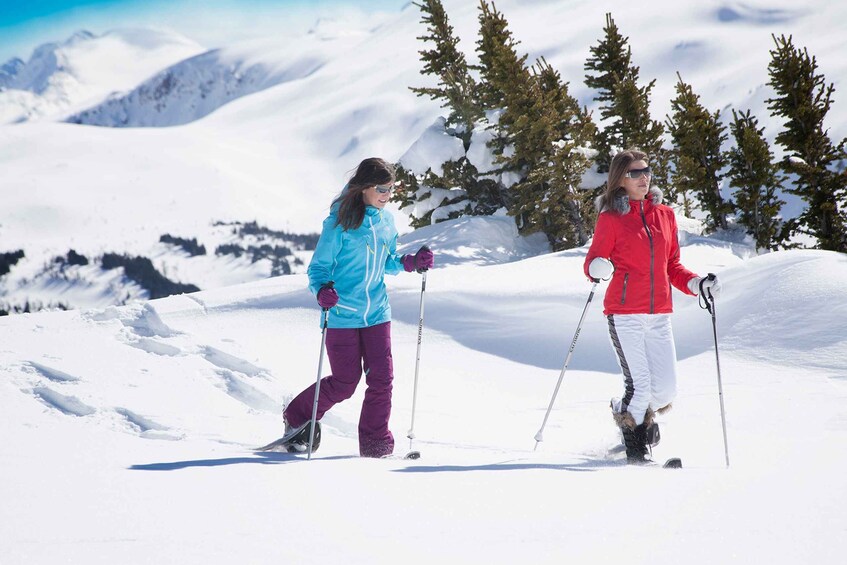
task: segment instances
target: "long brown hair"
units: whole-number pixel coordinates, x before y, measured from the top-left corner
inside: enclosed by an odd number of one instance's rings
[[[623,187],[623,180],[630,167],[631,163],[641,160],[648,162],[648,155],[644,152],[638,149],[633,148],[619,152],[613,158],[610,165],[608,177],[605,190],[601,196],[599,210],[613,210],[615,199],[626,193]]]
[[[395,180],[395,169],[391,164],[380,158],[371,157],[363,160],[358,166],[342,192],[333,202],[333,204],[339,203],[337,214],[337,225],[341,225],[344,230],[357,229],[363,222],[366,208],[362,194],[364,190],[377,185],[393,184]]]

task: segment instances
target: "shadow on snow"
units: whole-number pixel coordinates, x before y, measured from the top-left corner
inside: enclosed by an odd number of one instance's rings
[[[475,465],[423,465],[411,464],[404,468],[391,470],[400,473],[422,473],[484,471],[511,471],[544,470],[582,472],[592,472],[603,468],[626,467],[625,461],[587,459],[578,463],[542,463],[506,461],[498,463]],[[234,465],[277,465],[307,460],[301,455],[285,453],[259,453],[254,456],[232,457],[217,459],[202,459],[131,465],[128,470],[153,471],[172,471],[190,468],[210,468]],[[357,455],[340,455],[312,459],[316,461],[325,461],[359,459]]]
[[[587,459],[579,463],[536,463],[530,462],[522,463],[510,461],[479,465],[434,465],[428,466],[414,465],[401,469],[395,469],[393,472],[404,473],[464,472],[473,471],[514,471],[537,470],[546,470],[580,472],[592,472],[603,468],[626,467],[626,461],[608,460],[591,460]]]
[[[257,453],[256,456],[233,457],[218,459],[204,459],[168,462],[143,464],[138,464],[128,467],[129,470],[156,471],[171,471],[195,467],[206,468],[234,465],[247,464],[272,465],[283,464],[306,459],[300,455],[287,453]],[[336,460],[357,458],[351,455],[349,456],[338,456],[324,457],[316,460]]]

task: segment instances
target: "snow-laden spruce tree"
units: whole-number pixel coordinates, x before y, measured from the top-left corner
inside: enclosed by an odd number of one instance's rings
[[[726,166],[722,145],[727,138],[724,125],[720,122],[720,109],[712,113],[701,104],[699,95],[693,92],[691,85],[685,83],[677,72],[676,97],[671,100],[672,115],[667,116],[666,123],[674,145],[671,154],[675,165],[672,177],[672,184],[683,203],[685,214],[690,216],[689,194],[694,194],[706,216],[706,226],[709,231],[727,228],[727,217],[733,210],[733,203],[723,199],[720,191],[723,177],[722,169]]]
[[[519,230],[523,233],[544,232],[554,249],[569,248],[584,244],[589,236],[593,215],[587,203],[591,195],[580,189],[582,176],[591,164],[588,154],[594,131],[590,116],[569,93],[559,74],[542,57],[529,69],[525,64],[527,56],[517,54],[518,42],[514,40],[505,17],[494,5],[480,0],[480,36],[477,46],[486,107],[500,110],[495,135],[490,144],[500,168],[497,172],[511,174],[515,180],[508,192],[509,213],[515,217]]]
[[[778,214],[785,202],[778,197],[778,193],[782,191],[785,178],[779,171],[779,167],[773,160],[773,154],[764,135],[764,128],[758,128],[758,121],[749,110],[742,113],[733,109],[733,120],[729,126],[736,145],[727,151],[728,173],[731,186],[736,189],[734,194],[738,221],[755,240],[757,249],[776,250],[783,241],[780,233],[782,222]]]
[[[476,49],[479,59],[479,65],[475,67],[479,72],[481,79],[480,96],[484,109],[497,114],[497,122],[491,126],[496,132],[494,138],[488,143],[501,165],[497,172],[509,172],[521,175],[528,165],[524,160],[524,155],[515,155],[513,148],[515,142],[513,131],[521,126],[521,122],[532,102],[528,90],[531,80],[531,74],[525,63],[527,55],[519,56],[517,52],[518,41],[514,39],[505,16],[499,12],[493,2],[489,4],[486,0],[480,0],[478,19],[479,23],[479,36]]]
[[[594,99],[600,103],[600,123],[595,140],[597,170],[601,173],[607,172],[612,158],[617,151],[628,148],[638,148],[650,154],[654,182],[663,188],[669,201],[677,200],[671,186],[667,186],[668,174],[668,154],[663,148],[664,127],[661,122],[652,119],[649,110],[651,92],[655,84],[655,78],[645,86],[639,86],[640,68],[632,64],[632,53],[627,38],[621,34],[611,14],[607,13],[603,36],[596,45],[590,48],[591,55],[584,64],[586,86],[598,91]]]
[[[411,225],[416,228],[465,215],[488,215],[505,206],[503,186],[494,178],[485,174],[491,171],[479,171],[467,156],[474,131],[485,127],[484,105],[481,100],[483,85],[473,77],[464,55],[458,48],[459,41],[440,0],[425,0],[415,4],[423,12],[421,21],[426,27],[426,34],[417,38],[432,47],[419,51],[423,64],[422,75],[434,75],[438,81],[437,87],[409,87],[419,96],[427,96],[442,102],[442,107],[448,110],[443,126],[443,132],[461,140],[465,155],[455,156],[442,163],[432,163],[423,171],[409,170],[402,165],[398,166],[398,177],[403,187],[394,195],[401,208],[411,207]]]
[[[423,63],[422,74],[436,76],[439,85],[435,87],[409,87],[419,96],[427,96],[433,99],[442,101],[442,107],[448,110],[446,126],[454,131],[457,136],[461,138],[466,152],[470,145],[471,135],[476,124],[483,116],[482,108],[478,100],[479,85],[471,75],[464,54],[458,49],[459,39],[455,34],[440,0],[424,0],[414,3],[422,12],[422,21],[426,26],[427,34],[416,38],[433,46],[418,52]]]
[[[824,76],[817,72],[818,66],[815,56],[810,56],[806,48],[795,48],[791,37],[784,36],[774,37],[775,48],[770,51],[769,84],[775,91],[776,96],[767,100],[768,106],[774,115],[785,119],[784,130],[777,134],[776,142],[784,148],[786,155],[782,164],[784,171],[795,178],[794,186],[786,190],[801,197],[808,205],[804,212],[792,222],[786,223],[789,234],[807,234],[817,239],[819,248],[847,253],[847,175],[844,170],[845,139],[836,145],[830,139],[823,122],[832,104],[834,84],[826,84]]]
[[[513,203],[511,213],[519,219],[519,226],[525,232],[541,231],[546,234],[552,248],[558,250],[581,246],[588,241],[594,221],[593,191],[581,188],[582,177],[592,163],[590,147],[596,129],[587,111],[569,94],[567,83],[562,82],[560,74],[542,57],[533,67],[527,94],[530,104],[526,112],[512,127],[515,155],[523,155],[524,162],[528,164],[526,175],[512,187]]]

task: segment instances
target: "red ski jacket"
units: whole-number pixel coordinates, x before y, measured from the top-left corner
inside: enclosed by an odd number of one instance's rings
[[[680,262],[680,251],[676,221],[673,210],[669,207],[661,204],[661,192],[652,190],[646,199],[637,201],[626,198],[620,199],[621,210],[606,210],[599,214],[592,242],[584,263],[584,271],[588,276],[588,266],[595,257],[610,259],[616,269],[606,292],[604,302],[604,314],[663,314],[672,312],[672,295],[671,284],[684,293],[692,295],[686,285],[696,274],[686,269]]]

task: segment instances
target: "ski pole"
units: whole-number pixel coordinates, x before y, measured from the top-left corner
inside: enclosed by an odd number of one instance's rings
[[[311,459],[314,436],[317,418],[317,413],[320,389],[320,384],[322,372],[322,367],[326,342],[326,335],[328,322],[329,308],[322,308],[322,314],[323,318],[321,344],[315,389],[315,394],[310,428],[308,450],[307,460]],[[326,288],[332,289],[335,283],[331,280],[326,286]]]
[[[722,384],[716,327],[716,318],[714,297],[709,288],[703,289],[703,281],[708,280],[712,281],[716,279],[716,275],[710,272],[705,279],[700,281],[700,296],[705,300],[705,306],[700,307],[707,309],[711,315],[715,348],[717,372],[717,377],[721,414],[723,437],[725,452],[726,467],[729,468],[730,464],[727,439],[727,432]]]
[[[412,407],[410,428],[406,437],[410,440],[410,452],[412,449],[413,441],[415,437],[414,429],[417,397],[418,379],[419,371],[424,314],[424,299],[426,284],[427,271],[425,269],[422,273],[422,280],[418,331],[417,338],[417,349],[413,390],[413,402]]]
[[[543,431],[545,427],[561,385],[566,371],[570,361],[584,320],[590,304],[594,296],[596,288],[600,281],[597,279],[593,279],[593,285],[579,321],[565,361],[552,396],[540,429],[534,438],[536,442],[534,449],[535,450],[540,442],[543,441]]]

